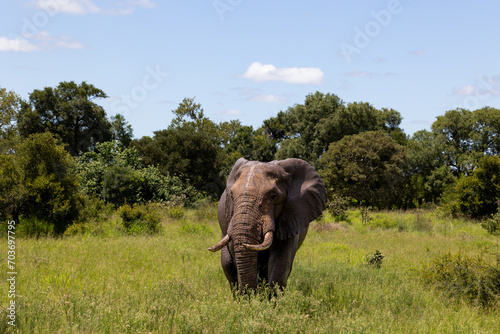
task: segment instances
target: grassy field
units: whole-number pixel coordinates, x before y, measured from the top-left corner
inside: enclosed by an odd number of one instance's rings
[[[234,298],[220,266],[219,255],[208,252],[207,248],[219,240],[220,236],[213,206],[197,210],[176,212],[174,217],[163,214],[161,233],[152,236],[100,235],[80,235],[61,238],[17,239],[16,328],[9,326],[5,314],[0,324],[0,332],[39,333],[500,333],[500,309],[496,307],[483,308],[460,299],[451,299],[423,282],[420,273],[423,265],[441,254],[461,252],[473,256],[480,255],[494,265],[500,250],[500,238],[488,234],[480,225],[468,221],[443,218],[433,211],[370,213],[370,222],[362,224],[359,212],[351,211],[347,222],[335,222],[326,214],[321,221],[313,222],[303,247],[298,252],[287,290],[283,294],[269,301],[265,295]],[[384,256],[380,268],[367,264],[366,255],[379,250]],[[7,284],[1,284],[0,297],[4,314],[9,302]],[[5,260],[0,268],[5,277],[8,271]],[[4,249],[7,255],[7,240],[3,237]]]

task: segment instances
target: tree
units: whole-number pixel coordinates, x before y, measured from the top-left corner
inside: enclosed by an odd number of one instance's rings
[[[485,156],[479,160],[478,165],[471,176],[461,178],[458,182],[455,190],[458,198],[458,205],[461,212],[476,218],[486,216],[497,212],[500,199],[500,157],[496,156]]]
[[[283,159],[291,157],[302,158],[319,167],[318,160],[328,148],[331,143],[339,140],[346,136],[368,131],[381,130],[389,134],[399,142],[404,143],[407,138],[399,127],[402,119],[400,114],[392,109],[386,109],[378,110],[368,103],[360,102],[351,103],[346,105],[339,97],[333,94],[317,93],[307,95],[304,104],[298,104],[290,108],[285,112],[281,112],[274,118],[264,121],[264,127],[279,147],[276,154],[276,159]]]
[[[456,109],[448,111],[442,116],[438,116],[436,120],[432,125],[432,131],[438,141],[443,147],[443,152],[447,160],[447,164],[451,167],[455,175],[458,176],[463,173],[471,172],[476,166],[479,159],[485,155],[496,155],[500,154],[500,110],[488,107],[472,111],[465,109]]]
[[[124,116],[120,114],[116,114],[116,115],[111,117],[111,125],[112,139],[120,143],[124,148],[128,147],[132,141],[133,137],[133,130],[131,125],[126,121]]]
[[[111,203],[118,207],[124,204],[137,202],[138,188],[139,188],[140,180],[136,172],[132,168],[124,166],[114,165],[106,168],[103,177],[103,186],[102,197],[107,203]]]
[[[158,166],[163,175],[178,175],[183,181],[192,185],[200,191],[206,191],[206,185],[212,182],[214,177],[218,177],[222,164],[223,158],[221,148],[220,132],[216,124],[204,116],[201,105],[194,103],[194,98],[185,98],[173,112],[176,116],[167,129],[156,131],[153,138],[145,137],[132,143],[138,150],[146,165]]]
[[[229,122],[224,122],[219,124],[219,136],[221,141],[221,145],[223,160],[221,171],[221,177],[228,175],[234,164],[238,159],[242,157],[248,160],[254,160],[268,162],[273,160],[276,149],[276,142],[271,139],[264,128],[253,130],[253,126],[244,126],[237,119]]]
[[[34,218],[48,225],[52,225],[56,233],[62,233],[68,224],[77,218],[79,206],[78,183],[74,171],[75,161],[50,133],[32,134],[15,147],[15,155],[0,155],[0,205],[13,219],[22,221],[30,218]]]
[[[448,111],[442,116],[438,116],[436,120],[432,125],[432,132],[436,135],[439,142],[443,145],[447,163],[452,169],[457,176],[464,171],[468,170],[466,154],[472,151],[472,143],[470,139],[470,134],[472,130],[472,121],[471,112],[465,109],[456,109],[454,110]]]
[[[473,122],[471,134],[471,138],[473,143],[473,148],[475,151],[482,152],[489,155],[500,155],[500,110],[489,107],[485,107],[472,112],[472,118]]]
[[[96,144],[110,140],[112,135],[110,123],[107,119],[104,109],[91,100],[108,97],[103,91],[84,81],[79,85],[72,81],[70,82],[62,82],[55,88],[47,87],[42,90],[34,90],[29,97],[29,101],[23,104],[19,114],[18,125],[21,136],[25,138],[35,133],[51,132],[59,138],[67,145],[67,149],[74,157],[81,152],[86,152],[94,148]]]
[[[270,120],[266,124],[274,124],[274,129],[268,129],[271,133],[276,132],[279,134],[275,129],[281,129],[282,138],[277,138],[280,146],[276,154],[276,159],[282,159],[294,157],[306,160],[314,165],[318,159],[328,147],[328,144],[334,140],[336,129],[334,122],[334,117],[340,110],[344,108],[344,103],[339,97],[333,94],[324,94],[316,91],[316,93],[307,95],[304,104],[298,104],[290,108],[285,112],[278,115],[277,119]]]
[[[446,146],[442,141],[440,136],[437,136],[433,133],[426,130],[422,130],[415,133],[405,146],[405,150],[408,157],[408,167],[407,174],[408,182],[412,187],[412,193],[413,197],[420,205],[424,202],[431,203],[436,203],[439,199],[446,188],[455,182],[455,178],[449,165],[447,157],[444,154]]]
[[[197,195],[195,189],[174,176],[161,174],[157,167],[151,166],[144,167],[138,152],[134,147],[125,148],[117,141],[99,143],[94,151],[88,152],[79,157],[78,172],[80,178],[81,190],[85,195],[98,197],[117,206],[128,204],[154,202],[165,202],[172,201],[178,203],[191,202]]]
[[[8,153],[12,149],[18,133],[16,124],[21,103],[21,98],[12,91],[8,91],[4,88],[0,88],[0,154],[4,153]]]
[[[423,130],[415,133],[406,146],[409,159],[409,172],[410,182],[415,186],[414,193],[419,202],[435,202],[442,196],[445,189],[456,189],[451,187],[457,178],[472,174],[476,168],[480,159],[486,155],[494,156],[500,154],[500,110],[487,107],[473,111],[465,109],[456,109],[447,111],[444,115],[438,117],[432,125],[432,132]],[[469,180],[460,182],[474,182]]]
[[[398,187],[404,182],[404,172],[407,160],[403,147],[397,143],[388,135],[382,131],[369,131],[358,134],[346,136],[339,141],[331,143],[328,149],[320,159],[320,163],[323,167],[320,174],[328,191],[332,194],[353,198],[360,202],[364,201],[368,204],[380,207],[387,207],[398,203]]]
[[[80,177],[80,187],[83,193],[89,196],[97,196],[103,198],[104,186],[104,176],[108,168],[115,166],[125,167],[135,170],[142,168],[142,163],[137,150],[133,148],[129,149],[123,148],[119,142],[113,141],[98,144],[94,150],[83,154],[78,158],[77,170]]]

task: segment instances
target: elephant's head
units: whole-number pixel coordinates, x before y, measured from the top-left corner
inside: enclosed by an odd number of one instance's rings
[[[325,205],[325,189],[317,172],[306,162],[300,159],[290,159],[265,163],[246,160],[242,158],[237,161],[228,178],[225,190],[219,202],[218,217],[223,237],[219,243],[210,248],[211,251],[217,251],[227,246],[231,257],[231,270],[224,268],[227,277],[231,281],[231,274],[227,272],[233,270],[239,288],[256,288],[258,284],[258,271],[265,267],[267,271],[265,277],[269,282],[285,286],[295,253],[306,234],[310,222],[320,215]],[[270,254],[263,261],[259,259],[259,252],[267,250]]]

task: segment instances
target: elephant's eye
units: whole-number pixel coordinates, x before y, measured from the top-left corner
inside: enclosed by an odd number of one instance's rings
[[[275,200],[279,197],[278,196],[277,194],[271,194],[271,200]]]

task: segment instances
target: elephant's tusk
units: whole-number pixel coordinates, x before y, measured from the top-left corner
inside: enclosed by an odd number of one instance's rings
[[[229,243],[230,239],[229,235],[226,234],[222,240],[217,243],[217,244],[213,246],[208,249],[209,251],[214,252],[221,250],[224,247]]]
[[[261,244],[255,245],[244,244],[243,246],[244,246],[248,249],[256,251],[262,251],[268,249],[271,245],[273,241],[273,230],[269,231],[265,234],[264,240]]]

